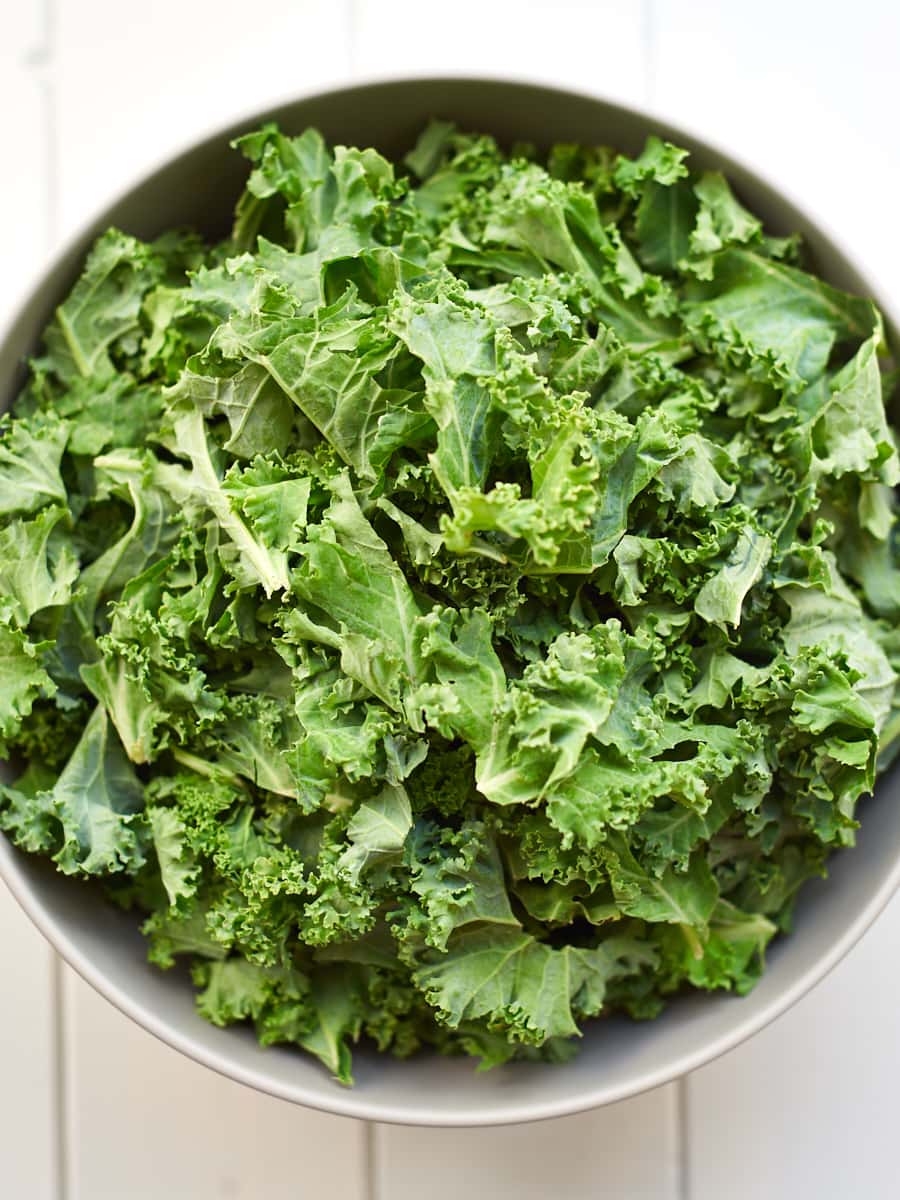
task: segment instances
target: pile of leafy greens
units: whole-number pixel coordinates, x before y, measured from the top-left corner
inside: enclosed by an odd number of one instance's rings
[[[585,1019],[617,1010],[648,1018],[681,988],[749,990],[801,884],[854,837],[856,804],[900,745],[900,551],[897,440],[886,419],[883,325],[875,308],[803,271],[800,240],[769,236],[717,173],[691,174],[683,151],[652,137],[637,159],[573,145],[502,152],[492,139],[433,122],[399,169],[371,149],[329,148],[313,129],[290,139],[270,125],[238,142],[253,167],[228,241],[211,247],[187,232],[144,243],[113,229],[100,238],[48,329],[24,391],[0,427],[0,751],[25,768],[1,793],[0,825],[16,842],[142,912],[153,963],[190,959],[202,1014],[218,1024],[252,1020],[263,1043],[298,1043],[349,1082],[351,1044],[362,1036],[401,1056],[425,1046],[482,1059],[566,1058]]]

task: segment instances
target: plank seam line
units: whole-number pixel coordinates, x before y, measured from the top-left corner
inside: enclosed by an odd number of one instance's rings
[[[58,0],[38,0],[40,28],[38,41],[26,56],[25,65],[35,72],[40,97],[44,172],[44,250],[48,254],[57,243],[59,225],[59,173],[57,123],[57,91],[55,73],[57,65]],[[49,951],[52,955],[50,982],[52,1014],[52,1039],[55,1087],[54,1129],[56,1148],[56,1192],[59,1200],[69,1200],[70,1192],[69,1116],[68,1075],[66,1056],[68,1035],[67,1002],[62,959],[53,951]]]
[[[642,7],[641,28],[642,55],[644,62],[644,100],[648,108],[652,108],[655,101],[655,73],[657,57],[656,14],[656,0],[643,0]]]
[[[38,10],[38,19],[37,40],[24,54],[22,58],[22,65],[29,69],[39,70],[49,65],[54,55],[55,46],[56,0],[36,0],[36,6]]]
[[[361,23],[361,18],[359,0],[345,0],[346,42],[346,67],[349,78],[353,79],[359,74],[359,27]]]
[[[377,1146],[377,1137],[378,1129],[376,1123],[372,1121],[366,1121],[364,1129],[364,1200],[380,1200],[377,1164],[378,1151]]]
[[[55,1083],[55,1097],[56,1189],[59,1200],[69,1200],[69,1160],[67,1127],[68,1105],[68,1073],[66,1067],[66,1040],[65,995],[62,959],[52,950],[51,984],[52,1018],[52,1036]]]
[[[676,1124],[677,1162],[676,1195],[679,1200],[691,1200],[690,1146],[689,1133],[689,1076],[681,1076],[676,1083]]]

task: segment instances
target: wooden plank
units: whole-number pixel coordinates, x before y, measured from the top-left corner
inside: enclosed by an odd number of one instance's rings
[[[364,1126],[277,1102],[225,1080],[167,1048],[127,1020],[70,973],[66,975],[68,1200],[159,1200],[220,1200],[264,1196],[268,1200],[320,1194],[351,1200],[362,1200],[365,1171]],[[260,20],[247,20],[247,7],[230,0],[163,1],[127,12],[110,0],[96,0],[88,6],[61,6],[58,53],[60,218],[62,234],[69,232],[144,169],[199,134],[248,110],[334,78],[346,71],[346,6],[293,0],[271,0]]]
[[[697,0],[687,7],[674,0],[654,0],[652,104],[674,121],[682,121],[759,167],[831,225],[842,242],[875,275],[889,282],[900,273],[900,245],[892,234],[900,177],[895,125],[900,93],[894,60],[900,32],[900,11],[888,5],[867,5],[848,19],[847,6],[828,1],[814,8],[762,0],[749,13],[707,0]],[[689,1200],[750,1200],[763,1194],[777,1200],[814,1195],[824,1200],[855,1196],[887,1197],[896,1194],[892,1121],[900,1050],[896,1016],[900,995],[900,962],[895,949],[900,927],[900,902],[896,902],[828,980],[767,1030],[716,1063],[694,1074],[687,1082],[687,1171]]]
[[[58,1113],[55,994],[53,984],[53,952],[16,903],[4,885],[0,884],[0,938],[4,959],[4,985],[0,993],[0,1017],[2,1057],[0,1080],[0,1159],[3,1174],[2,1195],[41,1200],[55,1200],[58,1196]]]
[[[352,46],[352,67],[361,74],[391,74],[467,73],[531,78],[601,93],[614,98],[638,101],[644,98],[646,79],[644,47],[645,32],[642,6],[630,0],[557,0],[552,4],[523,0],[459,0],[438,10],[417,0],[363,0],[357,5]]]
[[[375,1200],[457,1200],[461,1196],[488,1197],[492,1200],[625,1200],[674,1200],[678,1193],[679,1161],[675,1085],[669,1086],[591,1113],[527,1125],[467,1130],[417,1129],[379,1126],[375,1146]]]
[[[896,117],[900,92],[895,62],[900,39],[900,7],[865,3],[852,15],[845,4],[832,0],[814,6],[759,0],[749,11],[711,0],[695,0],[688,6],[676,0],[653,0],[651,105],[673,122],[683,122],[764,171],[824,219],[872,272],[890,282],[900,276],[900,242],[893,234],[893,213],[900,190],[900,154],[897,150]]]
[[[239,0],[157,0],[152,4],[124,7],[116,0],[94,0],[89,4],[61,4],[58,64],[61,232],[67,234],[143,172],[205,132],[284,98],[345,77],[348,69],[347,5],[326,0],[269,0],[255,11]]]
[[[900,899],[896,899],[868,934],[824,983],[766,1030],[719,1061],[693,1074],[688,1081],[688,1144],[687,1167],[690,1200],[755,1200],[762,1195],[772,1200],[814,1197],[818,1200],[845,1200],[846,1196],[885,1200],[896,1195],[896,1099],[900,1060],[900,968],[896,949],[900,940]]]
[[[670,1088],[586,1115],[530,1125],[486,1130],[438,1130],[380,1126],[375,1133],[377,1200],[418,1200],[426,1190],[430,1200],[468,1195],[525,1200],[559,1196],[571,1200],[605,1197],[663,1200],[676,1195],[678,1157],[675,1089]],[[412,0],[381,0],[358,5],[358,21],[353,32],[353,64],[358,73],[499,73],[545,80],[633,101],[644,100],[646,79],[641,5],[630,3],[583,3],[576,0],[547,4],[460,0],[436,18],[433,10]]]
[[[67,1034],[67,1106],[69,1122],[69,1172],[67,1200],[204,1200],[289,1200],[326,1196],[331,1200],[365,1200],[364,1124],[320,1114],[263,1095],[225,1079],[167,1047],[117,1011],[66,968]]]
[[[40,1200],[56,1200],[58,1177],[58,1108],[54,963],[52,951],[7,890],[0,883],[0,940],[5,958],[4,986],[0,991],[0,1018],[2,1057],[0,1081],[0,1158],[3,1174],[3,1195]],[[0,107],[4,113],[4,160],[7,165],[0,209],[4,231],[3,270],[0,274],[0,325],[4,325],[47,249],[47,202],[46,41],[39,2],[15,4],[4,15],[0,57]]]
[[[3,17],[3,35],[0,41],[0,107],[4,113],[3,126],[4,182],[2,197],[3,239],[3,269],[0,273],[0,324],[4,323],[12,308],[35,273],[47,250],[49,217],[47,180],[48,148],[47,115],[49,88],[46,72],[47,44],[39,0],[9,6]]]
[[[470,1195],[523,1200],[563,1196],[568,1200],[627,1196],[663,1200],[677,1194],[676,1090],[668,1088],[586,1115],[499,1129],[413,1129],[383,1126],[376,1131],[377,1200],[418,1200],[425,1192],[431,1200]],[[624,2],[559,2],[553,5],[459,0],[436,18],[432,9],[411,0],[361,3],[353,35],[353,66],[361,74],[465,72],[531,77],[639,102],[645,97],[644,36],[641,6]]]

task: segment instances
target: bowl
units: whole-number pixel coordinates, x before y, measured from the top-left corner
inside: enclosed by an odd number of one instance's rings
[[[21,854],[0,835],[0,873],[32,920],[73,968],[113,1004],[166,1043],[228,1077],[275,1096],[332,1113],[396,1123],[452,1126],[500,1124],[560,1116],[617,1101],[674,1079],[724,1053],[772,1021],[824,977],[869,926],[900,883],[900,773],[880,779],[876,796],[863,804],[857,848],[832,858],[829,880],[806,884],[797,906],[794,933],[774,943],[764,977],[750,996],[689,995],[676,999],[659,1019],[641,1024],[617,1017],[588,1024],[579,1055],[567,1064],[516,1064],[477,1074],[471,1062],[426,1055],[402,1062],[361,1049],[355,1055],[356,1087],[344,1090],[316,1062],[288,1047],[260,1048],[250,1028],[217,1029],[198,1016],[186,974],[148,966],[137,921],[106,903],[98,891],[57,874],[48,862]],[[640,111],[587,95],[522,82],[468,78],[429,78],[366,83],[294,99],[196,142],[150,173],[87,224],[58,255],[22,305],[0,346],[0,408],[8,408],[23,378],[22,359],[33,350],[49,316],[73,283],[92,239],[111,223],[147,239],[172,226],[193,225],[210,236],[222,235],[246,173],[244,161],[227,145],[232,136],[274,119],[289,133],[314,124],[332,141],[375,146],[392,157],[404,153],[429,117],[442,116],[510,142],[528,140],[543,146],[557,140],[609,143],[635,154],[652,131],[690,149],[693,163],[726,171],[741,198],[777,233],[801,231],[809,245],[815,269],[832,284],[876,298],[891,325],[892,304],[808,214],[757,172],[690,133]]]

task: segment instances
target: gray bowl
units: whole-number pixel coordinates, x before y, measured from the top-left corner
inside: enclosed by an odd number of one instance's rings
[[[214,1028],[196,1014],[191,986],[184,974],[161,972],[145,963],[145,948],[135,920],[113,909],[90,887],[59,875],[47,862],[20,854],[0,835],[0,874],[36,925],[76,971],[122,1011],[170,1045],[220,1073],[275,1096],[334,1113],[398,1123],[453,1126],[499,1124],[559,1116],[620,1100],[678,1077],[734,1047],[777,1017],[820,980],[846,953],[883,908],[900,881],[900,774],[880,780],[876,796],[864,805],[857,849],[833,858],[829,881],[807,884],[798,903],[794,934],[775,942],[764,979],[749,997],[699,995],[680,998],[657,1021],[635,1024],[619,1017],[590,1024],[576,1060],[559,1066],[518,1064],[477,1075],[470,1063],[423,1055],[405,1063],[361,1050],[355,1054],[357,1087],[344,1090],[307,1056],[289,1048],[260,1048],[249,1028]],[[34,349],[43,326],[72,283],[92,238],[111,223],[146,238],[177,225],[194,225],[209,235],[224,233],[246,169],[228,139],[272,118],[290,133],[315,124],[331,141],[376,146],[389,155],[401,155],[430,116],[450,117],[465,127],[491,132],[503,140],[604,142],[635,153],[653,131],[691,149],[694,163],[724,169],[746,203],[778,233],[800,230],[811,248],[817,270],[832,283],[876,298],[891,323],[892,305],[806,213],[754,171],[692,135],[644,113],[589,96],[523,83],[473,79],[408,79],[348,87],[295,100],[265,113],[256,113],[177,154],[99,214],[61,252],[23,304],[0,346],[0,409],[8,407],[22,379],[22,358]]]

